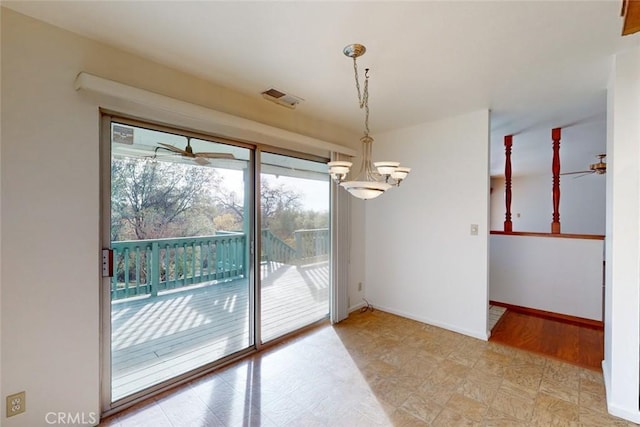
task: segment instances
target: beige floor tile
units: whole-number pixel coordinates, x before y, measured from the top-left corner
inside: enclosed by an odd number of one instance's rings
[[[539,393],[536,400],[532,421],[535,425],[550,425],[554,426],[559,425],[576,425],[579,420],[579,409],[578,405],[570,403],[557,397],[551,396],[544,393]]]
[[[448,375],[460,377],[464,377],[471,371],[471,367],[457,362],[451,359],[452,358],[448,358],[444,360],[439,364],[439,369]]]
[[[523,363],[536,365],[544,367],[546,364],[548,359],[546,357],[533,353],[523,350],[513,349],[512,358],[514,364],[523,364]]]
[[[485,372],[489,373],[495,376],[503,377],[505,373],[508,363],[509,358],[504,355],[499,355],[504,357],[505,361],[501,361],[499,358],[493,357],[486,357],[486,356],[479,358],[473,367],[473,369],[477,370],[481,370]]]
[[[413,349],[409,349],[400,345],[396,345],[390,348],[382,354],[380,355],[379,360],[387,363],[399,369],[405,365],[409,361],[415,358],[418,350]]]
[[[537,390],[539,387],[543,376],[544,368],[543,366],[529,363],[521,363],[515,364],[514,362],[505,368],[503,376],[504,379],[510,382],[521,386],[528,389]]]
[[[484,404],[480,403],[475,400],[462,395],[458,393],[454,393],[445,406],[447,408],[462,415],[466,418],[479,423],[483,420],[488,410],[488,406]]]
[[[604,426],[619,427],[626,427],[630,424],[627,421],[614,417],[606,413],[589,409],[590,408],[580,407],[579,417],[580,425],[582,427],[600,427]]]
[[[457,350],[452,352],[448,355],[447,359],[468,367],[473,367],[477,362],[481,358],[485,348],[478,348],[474,346],[469,347],[465,346]]]
[[[606,399],[604,394],[589,393],[587,392],[581,391],[579,395],[579,406],[592,410],[603,413],[607,414],[607,404]]]
[[[501,389],[496,395],[491,404],[491,408],[499,412],[523,422],[528,422],[532,417],[535,406],[535,400],[531,399],[526,396],[514,394]]]
[[[493,408],[489,408],[489,409],[485,418],[485,427],[527,427],[529,424]]]
[[[418,352],[415,357],[407,361],[404,365],[399,368],[399,372],[404,375],[411,375],[423,380],[428,376],[432,375],[433,371],[437,370],[440,363],[440,360],[426,353]]]
[[[380,378],[370,385],[372,390],[377,399],[383,401],[392,406],[397,407],[403,404],[406,399],[413,393],[415,389],[398,383],[392,379],[386,378]]]
[[[566,383],[558,382],[552,379],[547,378],[543,378],[540,384],[539,391],[551,395],[564,400],[571,403],[575,404],[579,404],[579,387],[575,387],[572,383]]]
[[[410,395],[400,408],[405,410],[409,414],[430,424],[439,414],[442,411],[443,407],[432,400],[419,393],[415,393]]]
[[[549,359],[544,369],[543,377],[554,381],[557,383],[563,383],[576,389],[579,387],[581,372],[585,370],[569,364],[551,359]]]
[[[427,427],[431,425],[423,420],[412,415],[402,408],[399,408],[390,415],[389,420],[392,425],[396,427],[420,427],[422,426]]]
[[[469,419],[465,417],[461,414],[450,409],[445,408],[435,420],[432,424],[433,427],[479,427],[483,424]]]
[[[469,375],[463,381],[456,391],[457,393],[474,400],[485,405],[490,405],[494,398],[500,386],[501,381],[497,377],[488,377],[488,380],[480,375],[474,375],[476,376]],[[499,380],[495,382],[494,378]]]
[[[585,392],[599,394],[604,395],[605,391],[605,387],[603,382],[599,381],[595,381],[589,378],[581,377],[580,382],[580,391]]]
[[[445,405],[451,396],[453,395],[464,380],[465,378],[447,375],[441,371],[439,370],[433,372],[433,375],[429,376],[418,388],[418,392],[430,398],[440,405]]]
[[[604,384],[604,380],[602,372],[600,370],[596,371],[589,369],[582,369],[580,372],[580,378],[590,380],[594,382],[598,382],[602,384]]]
[[[500,392],[510,394],[521,398],[525,398],[530,400],[534,400],[538,394],[538,389],[531,389],[518,384],[513,383],[508,380],[503,380],[500,386]]]

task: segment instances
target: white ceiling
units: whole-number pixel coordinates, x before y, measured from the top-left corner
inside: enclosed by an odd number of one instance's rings
[[[613,53],[640,44],[640,34],[621,38],[620,0],[604,1],[520,1],[338,2],[146,1],[2,2],[3,6],[256,97],[271,86],[304,99],[294,113],[313,116],[360,131],[363,124],[363,114],[358,108],[351,60],[341,53],[345,45],[358,42],[368,47],[366,55],[357,60],[361,68],[370,67],[371,133],[384,131],[485,108],[492,109],[492,144],[501,152],[502,135],[522,133],[538,127],[558,127],[603,120],[606,104],[605,91]],[[501,157],[493,156],[492,173],[499,173]]]

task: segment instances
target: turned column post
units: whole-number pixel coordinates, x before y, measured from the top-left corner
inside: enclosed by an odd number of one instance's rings
[[[561,128],[552,128],[553,152],[552,171],[553,175],[552,182],[552,190],[553,210],[551,228],[551,234],[560,234],[561,230],[559,209],[560,199],[560,150]]]
[[[505,155],[505,211],[504,232],[512,232],[512,216],[511,211],[512,189],[512,172],[511,159],[512,139],[512,135],[508,135],[504,137]]]

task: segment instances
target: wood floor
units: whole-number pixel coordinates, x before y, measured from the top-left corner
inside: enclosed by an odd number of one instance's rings
[[[604,357],[604,337],[602,329],[534,315],[507,310],[492,330],[490,341],[533,352],[568,362],[586,368],[600,371],[602,361]]]
[[[116,301],[112,303],[112,400],[116,401],[129,395],[249,347],[251,343],[249,307],[249,287],[246,279],[207,284],[165,293],[159,296]],[[326,317],[329,310],[329,270],[327,261],[315,264],[297,266],[274,263],[265,264],[262,269],[262,312],[262,342],[266,342]]]

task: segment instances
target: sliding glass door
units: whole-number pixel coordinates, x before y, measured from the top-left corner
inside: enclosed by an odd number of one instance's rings
[[[252,322],[249,242],[251,237],[251,186],[250,182],[251,150],[123,123],[111,122],[111,204],[110,246],[113,251],[114,269],[110,282],[111,378],[112,401],[116,401],[253,346]]]
[[[327,317],[329,312],[329,261],[330,241],[329,224],[330,184],[325,162],[266,152],[253,145],[215,140],[202,135],[105,115],[103,119],[103,181],[103,246],[111,251],[113,272],[103,279],[104,368],[103,407],[109,410],[256,350],[263,343]]]
[[[306,160],[288,156],[263,152],[261,156],[260,195],[260,220],[261,248],[260,271],[261,311],[261,342],[268,341],[327,317],[329,312],[329,264],[330,234],[329,230],[330,184],[325,163]]]

